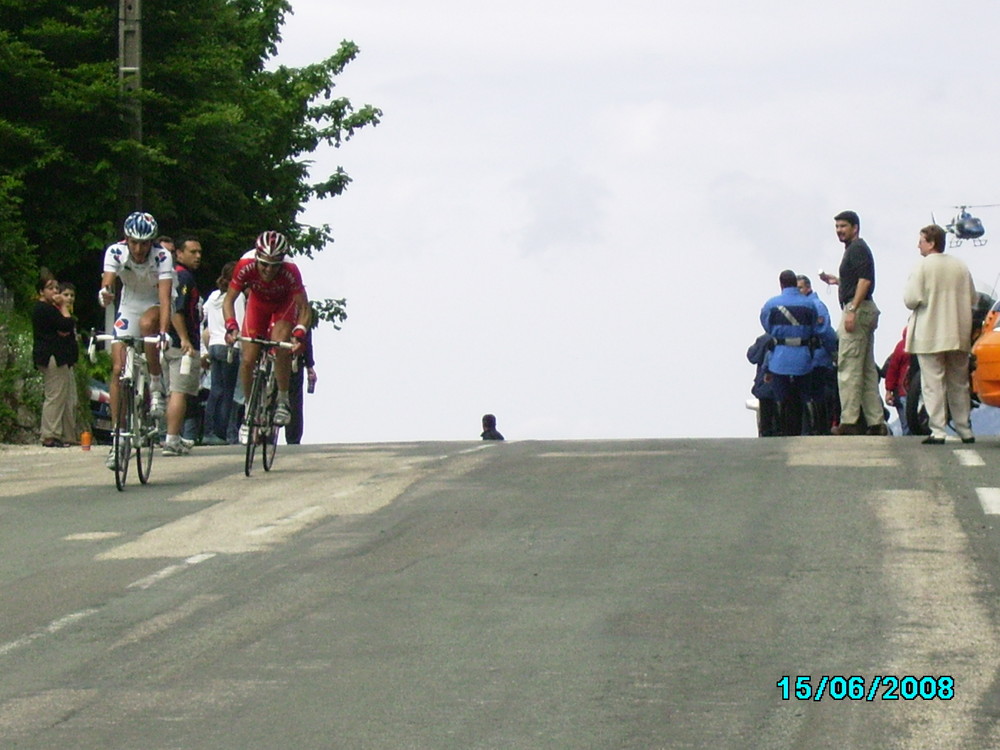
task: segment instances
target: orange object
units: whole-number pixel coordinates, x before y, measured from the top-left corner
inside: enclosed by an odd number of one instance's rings
[[[996,303],[986,316],[981,332],[974,342],[972,349],[975,366],[972,373],[972,389],[979,397],[982,402],[991,406],[1000,406],[1000,303]]]
[[[89,451],[91,447],[92,441],[92,434],[88,431],[84,431],[81,435],[81,446],[82,450]]]

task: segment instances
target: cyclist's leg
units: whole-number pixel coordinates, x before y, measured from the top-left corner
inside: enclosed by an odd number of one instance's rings
[[[275,353],[275,377],[277,385],[277,402],[274,421],[276,425],[287,425],[291,420],[291,411],[289,403],[289,388],[292,358],[291,351],[287,349],[278,348]],[[271,336],[272,340],[287,342],[291,339],[292,328],[297,318],[297,311],[293,299],[276,311],[272,319]]]
[[[279,392],[287,395],[290,381],[292,355],[289,349],[278,348],[275,353],[276,359],[275,373]],[[271,334],[272,340],[286,342],[290,340],[293,324],[285,320],[279,320],[274,323]]]
[[[250,338],[266,338],[269,332],[273,311],[273,306],[263,303],[252,292],[248,295],[241,335]],[[240,379],[245,397],[250,397],[253,373],[260,349],[259,345],[245,342],[241,342]]]
[[[141,309],[137,309],[134,305],[124,303],[119,306],[114,323],[114,335],[119,338],[126,337],[132,337],[141,335],[141,329],[139,321],[141,316]],[[119,380],[125,360],[125,349],[123,344],[116,342],[112,342],[112,376],[109,385],[110,408],[113,426],[117,424],[117,420]]]
[[[159,324],[160,318],[159,305],[154,305],[147,308],[140,317],[139,325],[142,337],[157,336],[159,332]],[[145,350],[149,372],[152,378],[161,378],[162,372],[157,345],[146,343]],[[159,382],[154,380],[154,384]]]
[[[166,403],[160,358],[160,352],[157,344],[145,343],[144,349],[150,380],[150,415],[156,418],[163,417],[166,409]],[[153,305],[146,308],[139,318],[139,324],[140,332],[143,337],[159,335],[159,305]]]
[[[260,345],[241,341],[240,380],[245,398],[248,398],[251,392],[253,373],[260,350]]]
[[[244,405],[242,418],[239,422],[239,427],[235,428],[238,442],[246,445],[249,435],[249,425],[256,417],[249,407],[252,391],[252,383],[259,353],[261,349],[260,345],[243,341],[240,345],[239,381],[244,399]]]
[[[274,310],[270,323],[270,338],[277,341],[286,342],[290,341],[293,327],[297,320],[297,310],[294,300],[290,299]],[[291,354],[290,350],[278,348],[276,352],[276,377],[279,393],[285,396],[284,400],[287,404],[291,368]]]
[[[118,397],[118,393],[120,389],[120,385],[119,381],[124,363],[124,344],[117,342],[112,342],[111,349],[112,371],[109,385],[109,391],[111,418],[111,422],[112,426],[117,425]]]

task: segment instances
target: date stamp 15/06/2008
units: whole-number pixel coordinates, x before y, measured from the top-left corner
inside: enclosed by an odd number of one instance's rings
[[[780,691],[781,699],[819,702],[824,700],[875,701],[952,700],[955,695],[955,679],[950,675],[932,676],[906,676],[878,675],[868,678],[861,676],[793,676],[784,675],[777,681],[776,686]]]

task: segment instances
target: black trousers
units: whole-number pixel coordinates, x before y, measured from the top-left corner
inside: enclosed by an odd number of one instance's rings
[[[286,444],[300,444],[304,428],[303,409],[303,397],[304,367],[300,366],[292,371],[289,383],[289,404],[291,412],[291,419],[284,429]]]

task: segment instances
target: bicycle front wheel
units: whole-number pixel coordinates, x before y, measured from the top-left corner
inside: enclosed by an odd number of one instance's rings
[[[115,459],[115,478],[116,488],[120,491],[124,490],[131,456],[133,435],[132,431],[134,422],[134,395],[131,382],[122,380],[119,384],[117,416],[113,441],[113,447]]]
[[[273,465],[278,442],[280,428],[274,424],[274,416],[277,394],[272,390],[263,409],[264,423],[261,427],[259,435],[261,446],[263,467],[266,471],[270,471]]]
[[[143,387],[143,392],[136,397],[136,405],[134,411],[133,429],[135,433],[137,469],[140,482],[145,485],[149,480],[157,434],[156,422],[149,417],[150,400],[150,391],[148,383]]]
[[[244,420],[248,429],[248,435],[245,460],[245,476],[250,477],[258,441],[259,427],[261,421],[262,401],[261,392],[263,388],[261,372],[257,371],[252,383],[250,396],[247,400],[244,416]]]

